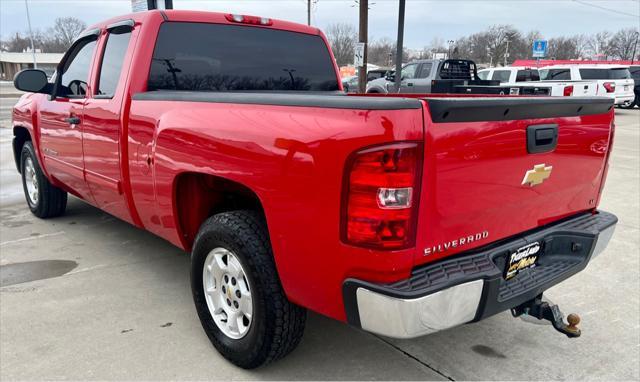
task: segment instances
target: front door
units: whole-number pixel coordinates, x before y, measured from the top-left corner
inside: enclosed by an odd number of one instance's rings
[[[85,103],[93,56],[96,46],[96,36],[91,36],[78,41],[65,56],[57,72],[55,96],[42,102],[39,112],[40,117],[41,147],[46,167],[51,176],[64,185],[72,192],[88,201],[93,202],[90,191],[84,179],[82,132],[83,108]]]
[[[414,89],[415,81],[414,81],[418,67],[417,62],[412,64],[408,64],[402,68],[401,77],[400,89],[400,93],[414,93],[415,91]]]

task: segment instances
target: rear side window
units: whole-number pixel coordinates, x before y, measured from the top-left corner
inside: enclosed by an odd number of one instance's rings
[[[597,68],[593,69],[579,69],[582,80],[591,80],[614,79],[627,79],[631,78],[630,71],[626,68]]]
[[[251,90],[279,90],[330,91],[338,90],[338,81],[328,49],[320,36],[257,27],[214,24],[170,22],[162,25],[156,42],[148,83],[148,90],[234,91]]]
[[[495,70],[492,75],[492,80],[496,80],[502,82],[509,82],[511,71],[507,70]]]
[[[640,66],[634,66],[636,67],[631,67],[629,68],[630,72],[632,78],[636,80],[640,80]]]
[[[118,84],[121,71],[125,55],[127,51],[131,34],[130,32],[122,33],[117,33],[113,32],[109,34],[101,65],[97,95],[105,97],[113,97]]]
[[[570,69],[541,69],[539,72],[540,80],[553,80],[557,81],[562,80],[571,80]]]
[[[518,70],[516,76],[516,82],[540,81],[540,77],[539,74],[537,70]]]
[[[432,63],[423,63],[420,69],[419,78],[429,78],[433,65]]]

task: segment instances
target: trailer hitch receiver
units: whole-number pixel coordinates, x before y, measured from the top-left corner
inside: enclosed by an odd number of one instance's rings
[[[542,295],[541,295],[516,307],[511,310],[513,316],[523,318],[528,317],[540,320],[544,320],[550,322],[555,329],[570,338],[575,338],[581,336],[581,331],[577,326],[580,321],[580,317],[576,314],[569,314],[567,318],[567,323],[564,322],[564,316],[558,306],[542,299]]]

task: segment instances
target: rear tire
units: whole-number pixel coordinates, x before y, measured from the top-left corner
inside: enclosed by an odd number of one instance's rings
[[[241,368],[252,369],[284,357],[298,345],[303,335],[306,318],[306,310],[288,301],[283,290],[276,270],[265,221],[260,215],[252,211],[233,211],[214,215],[203,223],[196,237],[191,257],[191,285],[195,306],[205,332],[216,349],[228,360]],[[229,316],[240,317],[234,326],[237,331],[230,329]],[[220,267],[216,269],[216,263],[211,261],[211,256],[218,256]],[[243,300],[246,291],[250,292],[250,301]],[[239,276],[238,280],[231,280],[231,275]],[[231,261],[236,265],[231,269]],[[243,316],[248,311],[252,313]]]
[[[62,215],[65,211],[67,203],[67,192],[51,184],[42,171],[37,158],[31,141],[26,141],[21,152],[21,171],[23,188],[28,206],[32,213],[39,218],[49,218]]]
[[[624,109],[630,109],[634,108],[635,104],[636,104],[635,100],[633,101],[629,101],[629,102],[618,105],[619,108]]]

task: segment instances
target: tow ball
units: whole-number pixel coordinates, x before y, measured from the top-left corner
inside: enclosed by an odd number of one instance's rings
[[[557,331],[564,334],[570,338],[575,338],[581,336],[581,331],[577,326],[580,321],[580,317],[576,314],[569,314],[567,317],[567,323],[564,322],[564,316],[558,306],[548,301],[543,300],[542,295],[541,295],[516,307],[510,310],[513,316],[522,318],[527,321],[531,322],[530,318],[541,320],[537,322],[543,323],[545,321],[549,321]]]

